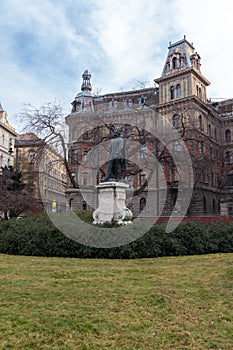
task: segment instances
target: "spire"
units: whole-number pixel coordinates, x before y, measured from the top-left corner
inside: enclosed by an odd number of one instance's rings
[[[5,111],[3,109],[3,108],[0,102],[0,113]]]
[[[92,89],[91,82],[90,84],[91,74],[87,71],[89,70],[85,70],[85,71],[82,76],[83,80],[82,87],[81,85],[81,90],[84,92],[90,92]]]

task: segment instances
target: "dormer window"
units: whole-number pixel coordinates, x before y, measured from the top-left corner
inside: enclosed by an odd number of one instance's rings
[[[128,105],[131,106],[133,105],[133,100],[131,99],[128,100]]]
[[[139,103],[140,105],[144,105],[145,103],[145,97],[143,96],[142,95],[139,99]]]
[[[173,57],[172,62],[172,68],[174,69],[178,68],[178,62],[177,57]]]

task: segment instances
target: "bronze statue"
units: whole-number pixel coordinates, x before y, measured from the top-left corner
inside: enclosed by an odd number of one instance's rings
[[[120,131],[116,130],[114,133],[114,137],[111,141],[111,147],[110,152],[108,158],[108,166],[106,174],[104,179],[103,182],[108,182],[112,174],[115,178],[115,181],[119,181],[122,177],[126,167],[126,157],[125,142],[121,135]]]

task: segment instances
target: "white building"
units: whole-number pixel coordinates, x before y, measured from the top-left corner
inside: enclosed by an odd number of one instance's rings
[[[10,125],[7,119],[7,114],[3,109],[1,103],[0,104],[0,168],[6,166],[13,166],[14,164],[14,147],[15,139],[17,135],[14,128]]]

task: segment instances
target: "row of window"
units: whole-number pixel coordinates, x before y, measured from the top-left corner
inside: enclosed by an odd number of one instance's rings
[[[212,170],[211,169],[210,173],[206,167],[202,167],[201,170],[201,177],[200,181],[203,183],[208,184],[210,184],[210,186],[220,188],[221,182],[221,178],[219,173]]]
[[[171,86],[170,89],[170,98],[171,100],[179,98],[181,98],[181,86],[182,85],[178,84],[175,86]],[[201,100],[202,98],[202,90],[197,84],[196,89],[196,94]]]
[[[220,158],[219,154],[219,150],[217,149],[213,149],[213,147],[208,145],[208,146],[204,144],[204,141],[202,141],[198,143],[199,145],[199,151],[201,155],[205,155],[209,157],[209,160],[215,160],[219,163]]]
[[[214,129],[214,133],[213,130],[211,129],[213,129],[211,124],[209,123],[207,126],[207,131],[206,129],[207,134],[211,137],[214,137],[215,140],[219,139],[218,138],[216,126]],[[199,126],[200,130],[204,131],[204,125],[202,115],[199,115]]]
[[[207,203],[207,200],[205,196],[203,196],[203,211],[204,213],[208,213],[210,208],[211,210],[212,209],[211,212],[214,213],[220,213],[220,200],[217,201],[214,197],[212,200],[212,208],[211,208],[210,203]]]
[[[117,108],[118,106],[118,101],[113,99],[110,101],[109,102],[109,107],[112,108]],[[129,105],[129,106],[133,105],[134,101],[135,103],[134,99],[130,98],[131,99],[125,99],[123,102],[123,103],[125,106]],[[142,96],[138,98],[137,101],[139,105],[144,105],[146,102],[146,98],[143,96]]]
[[[4,165],[3,158],[3,155],[0,155],[0,168],[5,166],[6,164],[6,166],[10,166],[11,164],[11,162],[9,158],[7,159],[7,163],[6,161]]]
[[[175,86],[171,86],[170,89],[170,99],[173,100],[171,99],[181,98],[181,86],[182,85],[178,84]]]
[[[171,69],[175,69],[183,67],[182,66],[183,57],[181,57],[179,58],[175,56],[175,58],[174,56],[170,62],[167,62],[167,67],[168,71]]]
[[[4,148],[6,145],[6,141],[5,136],[6,135],[2,134],[2,138],[1,143]],[[11,137],[8,142],[8,145],[9,149],[13,147],[13,142]]]

